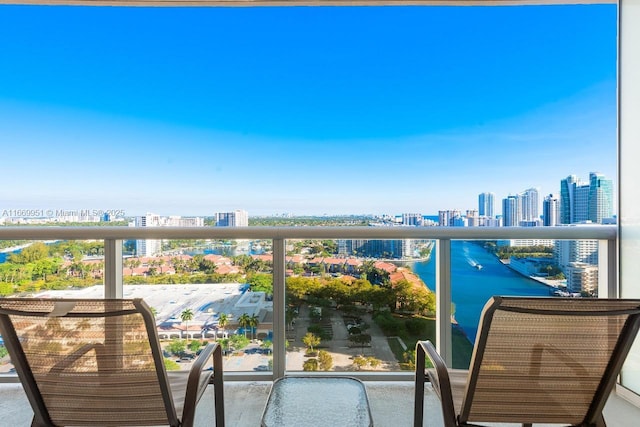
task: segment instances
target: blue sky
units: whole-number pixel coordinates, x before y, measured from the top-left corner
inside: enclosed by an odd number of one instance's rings
[[[0,188],[0,209],[123,209],[130,215],[146,213],[208,215],[221,211],[244,209],[251,215],[282,213],[306,214],[387,213],[418,212],[432,215],[443,209],[477,209],[477,193],[491,191],[499,199],[535,186],[544,194],[559,192],[559,180],[573,173],[587,180],[589,171],[598,171],[616,180],[616,5],[575,5],[571,6],[482,7],[153,8],[0,6],[0,145],[4,183]]]

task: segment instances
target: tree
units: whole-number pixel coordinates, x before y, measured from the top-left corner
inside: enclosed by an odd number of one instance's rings
[[[313,353],[315,347],[319,345],[321,341],[320,337],[319,337],[312,333],[308,333],[302,338],[303,343],[307,346],[309,350],[308,353]]]
[[[259,319],[257,315],[255,315],[255,314],[251,316],[249,320],[249,326],[251,327],[252,331],[252,338],[255,339],[256,330],[259,323]]]
[[[185,352],[186,346],[183,340],[174,339],[169,344],[167,348],[169,352],[175,355],[176,355],[180,354]]]
[[[185,324],[186,333],[187,339],[187,341],[189,337],[189,333],[188,322],[194,319],[194,312],[190,309],[186,309],[181,312],[181,319]]]
[[[227,314],[225,313],[221,313],[218,318],[218,328],[222,330],[223,332],[223,338],[225,334],[225,328],[228,324],[229,322],[229,318]],[[217,337],[217,332],[216,335]]]
[[[353,364],[356,369],[359,370],[363,368],[368,364],[367,359],[362,356],[356,356],[353,360]]]
[[[250,326],[251,321],[251,317],[246,313],[243,313],[238,319],[238,324],[242,327],[244,332],[244,336],[246,337],[246,328]]]
[[[318,369],[318,360],[314,358],[310,358],[303,363],[303,371],[317,371]]]
[[[333,361],[332,357],[327,351],[323,350],[319,351],[318,356],[319,368],[324,371],[329,371],[332,369],[333,365]]]
[[[271,274],[255,273],[250,276],[247,280],[250,286],[250,289],[255,292],[264,292],[268,295],[273,295],[273,278]]]

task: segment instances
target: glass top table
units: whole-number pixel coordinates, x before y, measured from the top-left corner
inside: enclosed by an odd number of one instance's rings
[[[307,426],[358,427],[369,427],[373,426],[367,394],[363,383],[355,378],[347,377],[284,377],[274,381],[262,418],[261,427]]]

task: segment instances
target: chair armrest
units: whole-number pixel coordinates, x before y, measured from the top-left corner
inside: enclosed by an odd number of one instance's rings
[[[205,366],[210,359],[212,359],[211,369],[213,374],[208,383],[214,385],[216,427],[224,427],[224,407],[223,370],[222,347],[217,343],[209,343],[202,350],[194,362],[190,370],[185,395],[185,399],[190,402],[194,402],[197,398],[200,379],[203,370],[208,369]]]
[[[440,399],[444,424],[445,427],[454,427],[457,425],[450,378],[448,369],[445,362],[438,353],[431,341],[418,341],[416,345],[416,410],[418,410],[417,405],[418,391],[423,399],[424,391],[424,383],[427,378],[425,363],[425,356],[429,359],[434,368],[433,371],[432,386]],[[415,416],[414,423],[418,427],[422,427],[422,423],[423,401],[422,400],[420,411],[420,421]]]

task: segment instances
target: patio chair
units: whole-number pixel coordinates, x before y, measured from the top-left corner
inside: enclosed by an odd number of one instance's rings
[[[204,348],[189,370],[166,371],[153,313],[142,299],[52,299],[8,298],[0,300],[0,332],[34,413],[32,426],[153,426],[157,425],[192,426],[197,404],[210,381],[214,384],[215,414],[215,426],[224,426],[224,410],[221,348],[216,344],[210,344]],[[212,365],[204,366],[212,358]]]
[[[429,380],[440,400],[445,427],[487,425],[482,423],[516,423],[531,427],[534,423],[557,424],[575,426],[606,426],[602,414],[603,408],[616,382],[622,366],[637,333],[640,322],[640,300],[623,300],[584,298],[528,298],[496,296],[490,299],[483,309],[469,370],[448,369],[430,341],[421,341],[416,344],[416,361],[414,427],[423,426],[425,380]],[[429,358],[434,368],[425,368],[425,355]]]

